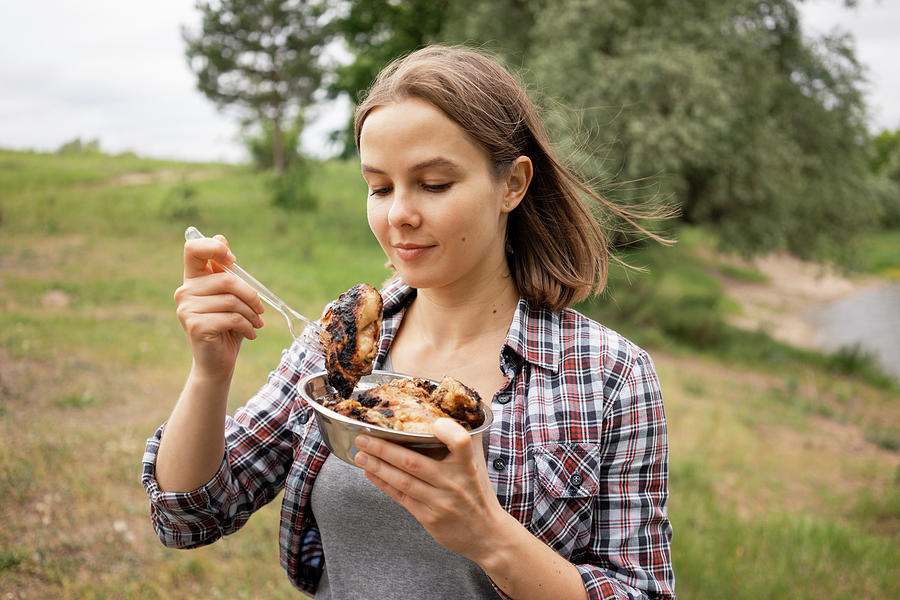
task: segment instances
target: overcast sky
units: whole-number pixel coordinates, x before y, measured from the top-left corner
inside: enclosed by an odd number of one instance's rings
[[[0,147],[43,150],[54,150],[71,138],[99,139],[105,152],[133,151],[145,156],[199,160],[242,160],[246,154],[237,138],[240,129],[233,115],[219,113],[195,88],[195,78],[186,65],[179,27],[199,21],[191,0],[157,0],[148,3],[125,0],[0,0]],[[804,25],[810,33],[825,32],[837,27],[851,33],[857,41],[857,56],[868,68],[871,82],[867,89],[873,130],[900,128],[900,34],[900,3],[896,0],[861,0],[859,9],[843,9],[841,0],[808,0],[801,5]],[[328,152],[324,142],[327,131],[345,122],[346,103],[326,107],[310,115],[313,120],[303,138],[307,150],[320,155]]]

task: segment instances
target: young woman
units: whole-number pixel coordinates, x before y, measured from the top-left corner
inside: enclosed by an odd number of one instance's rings
[[[235,278],[209,268],[209,260],[227,264],[235,259],[222,237],[185,243],[184,284],[176,291],[177,310],[195,358],[187,383],[166,425],[148,441],[143,480],[150,498],[153,523],[163,543],[183,548],[207,544],[239,528],[253,512],[283,490],[280,559],[294,585],[318,598],[675,598],[667,504],[667,434],[659,384],[649,355],[619,335],[566,307],[604,286],[607,257],[603,237],[582,194],[627,218],[627,214],[604,201],[557,162],[542,124],[521,86],[499,63],[469,49],[435,46],[421,50],[385,68],[356,112],[355,131],[362,173],[368,185],[368,222],[397,275],[382,289],[385,315],[375,367],[436,379],[452,374],[492,403],[495,419],[488,436],[474,440],[450,419],[437,421],[434,432],[451,450],[440,462],[382,440],[358,437],[357,469],[330,455],[295,385],[303,376],[322,369],[322,360],[294,344],[258,393],[231,418],[224,414],[229,383],[242,338],[254,339],[263,307],[255,293]]]

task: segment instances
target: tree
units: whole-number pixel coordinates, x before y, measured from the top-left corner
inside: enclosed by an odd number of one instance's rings
[[[197,87],[220,108],[237,107],[246,123],[259,123],[265,132],[271,130],[273,163],[278,172],[283,173],[286,165],[283,138],[284,124],[292,122],[303,108],[312,103],[314,94],[320,87],[324,71],[319,60],[330,33],[324,23],[326,3],[322,0],[199,0],[196,6],[203,16],[200,31],[182,30],[189,66],[197,77]]]
[[[599,156],[585,152],[578,161],[586,172],[609,181],[609,194],[631,203],[647,190],[628,181],[658,182],[661,195],[675,198],[686,221],[716,226],[726,244],[747,254],[786,248],[803,257],[837,257],[847,250],[854,234],[875,223],[878,209],[866,163],[865,107],[861,93],[862,70],[854,55],[851,40],[840,36],[811,40],[803,36],[794,0],[563,0],[543,10],[532,32],[533,57],[528,61],[535,78],[579,115],[590,138],[569,140],[573,151],[608,148]],[[564,134],[572,117],[562,117]]]
[[[870,143],[870,170],[876,175],[884,173],[892,160],[893,156],[900,154],[900,129],[892,132],[887,130],[880,132],[877,136],[873,137]]]
[[[269,170],[275,168],[273,152],[275,133],[271,123],[264,123],[243,135],[243,141],[249,152],[252,160],[256,167],[262,170]],[[301,111],[291,122],[282,125],[280,134],[283,170],[278,172],[283,173],[302,162],[303,158],[301,147],[301,135],[305,124],[304,115]]]
[[[354,56],[353,63],[336,68],[336,78],[328,88],[332,98],[346,92],[354,103],[369,86],[380,71],[393,59],[436,40],[445,22],[449,3],[440,3],[429,0],[409,0],[402,2],[391,0],[353,0],[344,4],[344,12],[334,20],[335,32],[343,37],[348,49]],[[343,133],[344,155],[348,156],[355,151],[351,122]]]
[[[900,227],[900,130],[892,131],[885,130],[870,140],[870,151],[869,166],[878,186],[878,196],[882,207],[881,216],[881,224],[886,228],[895,228]]]

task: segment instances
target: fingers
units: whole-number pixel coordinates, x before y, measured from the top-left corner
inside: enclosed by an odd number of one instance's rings
[[[407,448],[380,439],[362,435],[356,438],[356,444],[359,451],[355,458],[356,464],[400,491],[421,500],[429,492],[428,488],[454,488],[460,486],[460,480],[472,476],[476,470],[473,460],[472,442],[466,430],[450,419],[440,419],[435,424],[435,433],[450,449],[451,454],[440,462]],[[442,421],[448,421],[448,424],[437,426]]]
[[[366,444],[372,439],[361,435],[357,440],[357,445],[361,450],[355,455],[355,461],[366,473],[366,477],[380,489],[411,512],[417,519],[421,519],[431,512],[427,502],[434,497],[434,487],[418,476],[428,471],[428,462],[432,460],[413,451],[378,439]],[[385,456],[390,457],[390,461]]]
[[[376,475],[402,492],[407,493],[411,492],[416,481],[429,478],[434,472],[433,460],[414,451],[386,441],[363,435],[357,437],[356,444],[359,451],[355,458],[356,464],[368,472]]]
[[[376,475],[370,472],[366,472],[366,478],[387,495],[409,511],[416,519],[421,521],[433,515],[433,511],[428,506],[406,491],[401,490],[392,486]]]
[[[219,235],[213,238],[205,238],[186,241],[184,247],[184,279],[196,277],[214,272],[209,261],[213,261],[221,265],[228,265],[235,262],[235,257],[231,252],[224,236]],[[220,267],[214,271],[221,271]]]
[[[360,435],[356,439],[357,448],[362,452],[357,453],[356,461],[359,466],[365,466],[365,462],[370,464],[365,469],[377,473],[380,467],[378,463],[382,461],[386,464],[418,477],[422,477],[433,471],[432,465],[435,461],[423,455],[394,443],[364,435]]]
[[[211,297],[219,295],[230,295],[240,300],[255,313],[260,314],[264,312],[264,306],[257,292],[248,284],[232,274],[227,272],[221,272],[188,279],[176,292],[176,302],[180,301],[179,296],[186,297],[190,296],[205,297]]]
[[[264,323],[259,315],[264,309],[257,292],[244,282],[226,271],[188,279],[176,291],[174,297],[177,305],[176,313],[189,337],[198,340],[226,331],[233,331],[249,339],[257,338],[255,329],[262,327]]]
[[[218,339],[222,332],[234,332],[243,337],[250,340],[256,339],[257,334],[253,325],[239,313],[227,312],[229,313],[195,313],[187,316],[182,320],[182,324],[187,334],[192,340],[203,341],[212,341]]]
[[[370,457],[374,456],[401,471],[412,475],[434,485],[446,470],[441,469],[437,461],[402,446],[361,434],[356,440],[357,447]],[[449,448],[450,456],[444,458],[442,462],[451,461],[462,466],[473,465],[474,454],[472,438],[464,428],[450,418],[441,418],[434,422],[433,429],[435,436]]]
[[[468,462],[472,460],[473,456],[473,448],[472,439],[467,431],[458,423],[452,419],[448,418],[441,418],[434,422],[432,428],[436,437],[447,446],[453,456],[458,457],[461,461]]]
[[[233,294],[229,293],[225,293],[212,296],[203,297],[201,301],[197,301],[190,304],[187,309],[198,314],[221,313],[229,314],[234,313],[241,315],[254,327],[258,328],[263,326],[263,322],[257,311],[250,307],[245,301]]]

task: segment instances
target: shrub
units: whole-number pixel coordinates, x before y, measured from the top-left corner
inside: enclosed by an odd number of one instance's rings
[[[310,185],[310,170],[306,161],[298,161],[283,174],[273,174],[268,183],[272,206],[291,212],[314,212],[318,205],[318,200]]]
[[[186,178],[182,178],[179,183],[173,186],[166,194],[161,203],[159,214],[164,218],[171,221],[194,221],[198,219],[199,215],[199,207],[197,201],[197,190],[195,186],[188,182]]]

